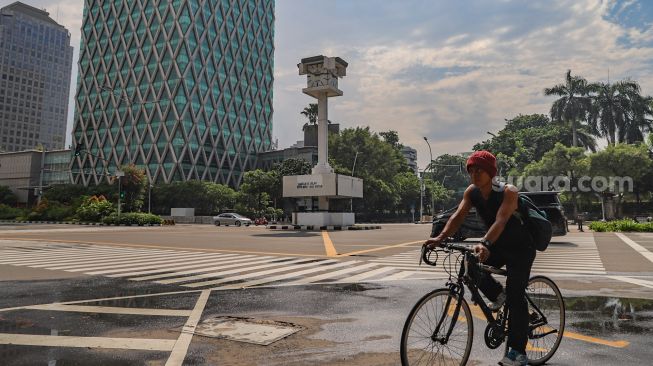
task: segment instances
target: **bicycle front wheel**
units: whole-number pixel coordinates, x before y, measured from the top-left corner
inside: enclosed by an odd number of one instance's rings
[[[531,365],[542,365],[550,359],[558,348],[564,334],[565,324],[565,307],[563,298],[559,289],[555,283],[549,278],[542,276],[535,276],[530,279],[526,292],[528,298],[529,310],[529,342],[526,349],[527,356]]]
[[[412,309],[405,323],[402,333],[400,350],[402,365],[406,366],[427,365],[465,365],[470,355],[473,337],[473,320],[470,309],[465,299],[446,289],[440,289],[429,293],[420,299]],[[454,319],[456,312],[458,313],[456,319]]]

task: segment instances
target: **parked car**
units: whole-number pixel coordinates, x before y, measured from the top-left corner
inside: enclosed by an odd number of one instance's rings
[[[240,215],[236,213],[224,213],[213,217],[214,224],[217,226],[223,225],[227,226],[232,225],[239,226],[243,225],[248,226],[252,224],[252,220],[244,216]]]
[[[527,196],[534,202],[537,207],[545,211],[548,219],[552,223],[553,236],[564,236],[567,232],[567,220],[565,216],[564,211],[559,199],[559,192],[553,191],[548,192],[521,192],[518,194]],[[453,236],[454,240],[461,241],[470,238],[482,237],[487,232],[487,228],[479,215],[474,208],[472,208],[459,229]],[[458,207],[454,207],[443,212],[435,216],[432,224],[431,237],[437,236],[443,229],[449,219]]]

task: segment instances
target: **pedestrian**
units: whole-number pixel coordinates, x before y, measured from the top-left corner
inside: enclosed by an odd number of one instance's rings
[[[471,183],[465,191],[457,210],[449,219],[441,233],[435,238],[428,240],[423,244],[432,249],[441,245],[443,241],[455,233],[459,229],[470,209],[474,206],[489,229],[474,249],[481,261],[491,266],[499,268],[505,265],[507,272],[506,289],[489,274],[483,272],[478,282],[478,286],[491,302],[489,306],[491,310],[498,311],[505,301],[509,314],[508,346],[510,350],[498,364],[506,366],[513,365],[527,365],[526,347],[528,339],[529,325],[528,305],[525,298],[525,293],[535,255],[534,242],[527,228],[513,213],[518,210],[518,191],[515,186],[502,183],[494,179],[497,172],[495,156],[487,151],[477,151],[469,156],[466,166],[470,177]]]
[[[580,232],[584,232],[583,227],[583,214],[581,213],[580,212],[577,216],[576,220],[577,220],[578,231]]]

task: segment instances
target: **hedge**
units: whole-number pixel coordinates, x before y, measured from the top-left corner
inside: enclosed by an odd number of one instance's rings
[[[599,221],[595,221],[589,224],[589,228],[596,232],[653,232],[653,222],[641,223],[628,219],[623,220],[618,220],[603,222]]]
[[[153,224],[155,225],[163,223],[161,217],[157,215],[145,213],[124,213],[119,216],[116,212],[108,216],[107,216],[102,219],[102,223],[109,225],[116,225],[120,224],[125,225],[148,225]]]

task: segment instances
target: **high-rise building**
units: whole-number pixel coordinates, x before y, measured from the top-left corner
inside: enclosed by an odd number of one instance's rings
[[[402,146],[401,150],[402,154],[406,160],[407,163],[411,169],[416,175],[418,174],[417,157],[417,153],[416,149],[412,148],[409,146]]]
[[[271,144],[272,115],[274,0],[226,0],[110,1],[86,0],[82,25],[78,84],[73,135],[74,146],[82,144],[82,152],[70,166],[75,183],[96,184],[116,172],[117,168],[132,163],[143,168],[154,183],[199,179],[238,186],[245,171],[256,168],[257,152],[268,150]]]
[[[41,145],[48,149],[60,149],[64,147],[65,140],[73,49],[70,45],[70,33],[49,16],[47,12],[19,2],[0,8],[0,151],[21,151]]]

